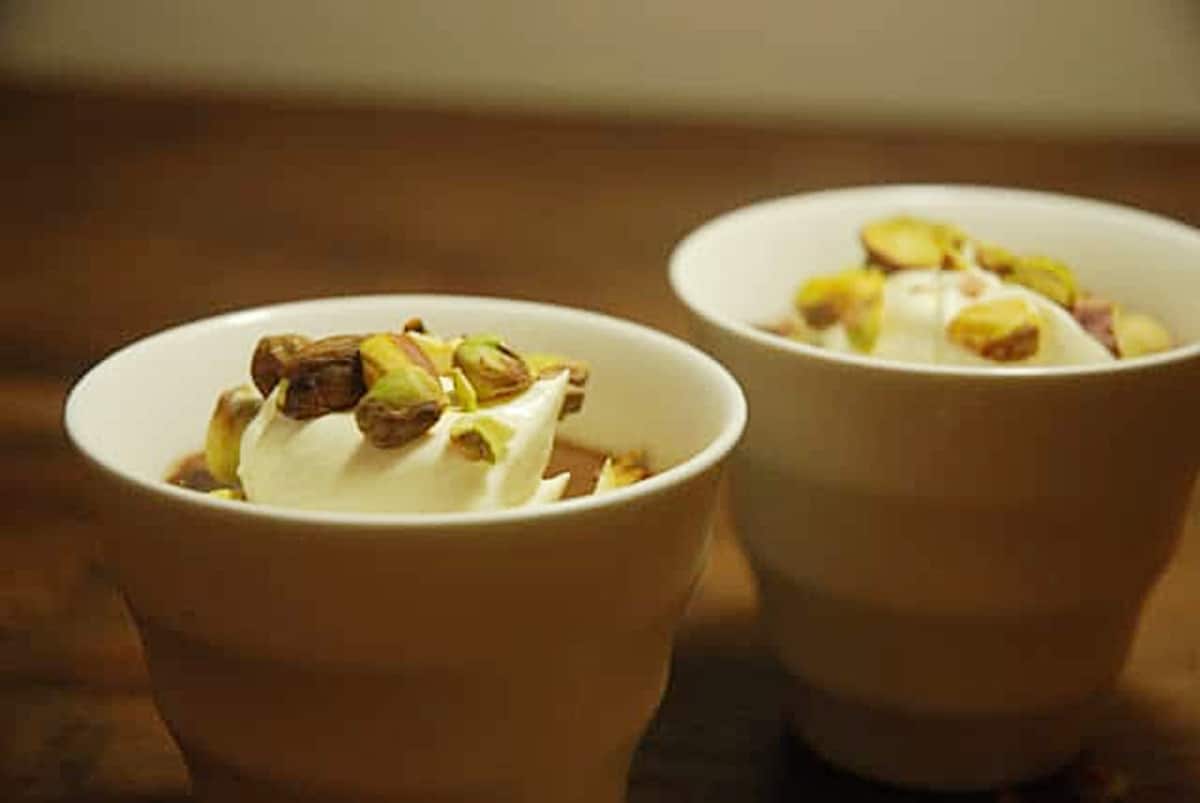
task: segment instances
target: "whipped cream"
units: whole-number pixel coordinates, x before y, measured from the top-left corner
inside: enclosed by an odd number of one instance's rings
[[[933,268],[899,270],[889,275],[884,283],[883,314],[879,336],[870,356],[896,361],[996,367],[1000,365],[1078,365],[1107,362],[1117,359],[1098,341],[1083,329],[1068,311],[1035,291],[1001,279],[990,272],[972,266],[959,271],[944,271]],[[946,334],[948,324],[965,307],[975,303],[1019,297],[1037,309],[1043,323],[1037,352],[1022,361],[1002,364],[986,359],[950,340]],[[837,351],[859,353],[848,339],[844,325],[839,323],[812,334],[817,345]]]
[[[332,413],[308,420],[296,420],[281,414],[276,403],[277,387],[243,433],[238,474],[248,501],[303,509],[371,513],[432,513],[488,511],[556,501],[562,497],[570,475],[565,473],[543,480],[568,384],[566,371],[538,381],[520,395],[473,413],[448,409],[427,433],[402,447],[382,450],[371,445],[356,427],[353,411]],[[465,459],[449,442],[449,433],[458,420],[484,414],[507,425],[514,431],[504,456],[493,464]]]

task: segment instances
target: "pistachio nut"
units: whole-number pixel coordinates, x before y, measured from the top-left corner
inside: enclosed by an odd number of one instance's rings
[[[282,412],[285,410],[287,403],[287,394],[289,382],[285,377],[277,383],[275,391],[276,395],[276,399],[275,403],[278,410]]]
[[[478,408],[478,399],[474,388],[460,368],[452,368],[450,373],[453,384],[453,399],[456,406],[465,411],[472,412]]]
[[[363,337],[355,335],[337,335],[314,341],[296,353],[288,363],[283,377],[288,383],[285,394],[280,397],[280,409],[287,416],[297,419],[309,419],[335,411],[352,408],[366,391],[358,349]]]
[[[362,367],[362,375],[366,388],[371,388],[380,377],[403,365],[414,365],[434,375],[438,372],[409,333],[379,333],[365,338],[358,346]]]
[[[207,492],[209,496],[222,499],[234,501],[244,501],[246,498],[243,492],[236,488],[217,488]]]
[[[1114,328],[1117,312],[1117,308],[1114,302],[1100,297],[1089,296],[1077,298],[1072,308],[1072,315],[1082,328],[1097,340],[1116,356],[1120,356]]]
[[[559,415],[559,421],[567,416],[581,411],[583,407],[586,395],[582,389],[574,386],[569,386],[566,391],[561,409]]]
[[[966,257],[959,249],[946,250],[942,257],[941,269],[948,271],[964,271],[969,265]]]
[[[495,418],[483,414],[459,419],[452,427],[450,433],[450,444],[470,461],[482,461],[492,464],[504,459],[507,452],[507,445],[514,433],[509,426]]]
[[[458,343],[453,356],[454,365],[460,368],[475,390],[479,401],[483,403],[523,392],[532,385],[533,378],[528,367],[521,357],[504,344],[499,337],[484,334],[468,336]]]
[[[257,414],[263,402],[256,389],[247,384],[226,391],[219,396],[208,426],[205,444],[205,463],[208,471],[217,482],[223,485],[236,485],[238,481],[237,471],[240,460],[241,439],[247,425]]]
[[[407,333],[409,332],[426,333],[427,329],[425,324],[422,318],[413,316],[406,320],[403,325],[402,330]]]
[[[853,268],[831,275],[814,277],[801,286],[794,300],[795,306],[807,325],[815,329],[823,329],[839,322],[843,323],[849,340],[856,349],[867,353],[873,348],[879,333],[882,319],[884,272],[874,268]]]
[[[1069,309],[1071,308],[1078,294],[1077,283],[1071,270],[1063,262],[1044,256],[1017,257],[1009,272],[1004,275],[1005,280],[1022,285]]]
[[[991,272],[1004,276],[1011,272],[1017,258],[1007,250],[995,244],[978,241],[975,244],[975,258],[980,267]]]
[[[1011,297],[979,302],[965,307],[948,323],[947,336],[951,341],[987,359],[998,362],[1011,362],[1025,359],[1036,353],[1040,342],[1041,321],[1036,309],[1025,299]]]
[[[765,325],[760,327],[764,331],[796,341],[816,345],[819,341],[816,332],[800,315],[791,315],[777,323]]]
[[[425,369],[406,363],[381,376],[355,407],[355,419],[358,427],[370,443],[379,448],[394,448],[413,441],[437,423],[447,403],[446,397],[439,380]]]
[[[1151,316],[1140,313],[1131,313],[1118,310],[1113,326],[1118,355],[1123,358],[1137,357],[1167,350],[1172,346],[1171,336],[1163,324]]]
[[[590,374],[590,367],[586,362],[550,353],[533,353],[524,355],[525,361],[533,375],[538,378],[549,378],[563,371],[568,371],[568,382],[577,387],[583,387],[588,381]]]
[[[312,341],[308,338],[298,334],[284,334],[263,337],[258,341],[252,357],[250,371],[253,382],[263,396],[268,396],[285,373],[288,362],[299,352]]]
[[[450,373],[453,366],[453,355],[457,344],[457,340],[446,340],[423,332],[409,331],[406,336],[419,347],[439,375],[446,375]]]
[[[959,252],[966,241],[966,236],[959,230],[951,225],[928,221],[906,216],[899,216],[871,222],[860,231],[860,239],[867,252],[871,263],[888,270],[911,268],[954,267],[960,259],[947,266],[947,255]]]
[[[650,472],[645,463],[644,455],[636,450],[608,457],[600,469],[595,488],[595,493],[601,493],[630,485],[648,477]]]

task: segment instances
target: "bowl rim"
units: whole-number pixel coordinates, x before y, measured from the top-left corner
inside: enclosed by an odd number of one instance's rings
[[[427,293],[399,293],[317,297],[248,307],[189,321],[154,332],[121,346],[91,366],[70,388],[63,409],[63,426],[73,447],[101,472],[151,496],[215,513],[225,513],[292,524],[343,528],[360,531],[410,529],[419,530],[476,530],[480,528],[565,518],[636,504],[675,488],[721,463],[739,442],[747,422],[747,403],[740,386],[723,365],[685,341],[641,324],[599,312],[569,306],[495,296]],[[725,397],[729,413],[716,435],[702,449],[685,460],[636,483],[606,493],[494,511],[438,513],[362,513],[298,509],[281,506],[220,499],[159,480],[148,479],[124,469],[97,453],[82,426],[79,410],[93,383],[120,358],[138,350],[152,348],[163,340],[250,321],[305,308],[347,305],[458,303],[500,305],[517,313],[538,311],[577,316],[590,325],[622,329],[638,337],[650,339],[684,359],[697,362],[710,379],[714,389]]]
[[[1200,358],[1200,341],[1150,355],[1089,365],[1037,366],[985,366],[908,363],[825,349],[764,332],[747,322],[722,314],[695,300],[686,277],[688,258],[713,232],[783,207],[812,204],[893,195],[913,198],[955,195],[986,197],[1008,203],[1072,206],[1095,215],[1119,218],[1145,229],[1156,236],[1186,240],[1200,261],[1200,230],[1181,221],[1121,203],[1044,190],[969,183],[900,183],[852,186],[770,197],[728,210],[704,222],[686,234],[671,250],[667,273],[673,293],[693,315],[729,335],[782,355],[805,358],[838,367],[928,378],[969,378],[983,382],[1007,382],[1015,378],[1053,380],[1065,377],[1085,378],[1158,369],[1171,364]]]

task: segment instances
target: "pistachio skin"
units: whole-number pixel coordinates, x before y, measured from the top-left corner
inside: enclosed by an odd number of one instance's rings
[[[312,342],[309,338],[298,334],[283,334],[262,337],[258,342],[251,359],[250,373],[254,384],[264,397],[268,396],[285,374],[287,365],[295,355]]]
[[[314,418],[332,412],[353,408],[366,391],[359,354],[359,345],[363,338],[358,335],[338,335],[320,339],[307,345],[288,362],[283,378],[288,382],[285,393],[280,400],[280,410],[289,417],[301,420]]]
[[[480,415],[461,419],[454,424],[450,433],[450,444],[465,458],[472,461],[481,461],[493,464],[504,459],[507,453],[507,445],[514,433],[512,429],[502,422],[489,416]]]
[[[559,415],[559,420],[561,420],[569,415],[577,413],[581,411],[583,407],[585,399],[585,394],[580,388],[572,387],[568,387]]]
[[[239,481],[237,471],[240,461],[240,451],[241,439],[246,427],[259,411],[264,401],[253,386],[243,385],[226,391],[219,396],[208,426],[205,445],[205,464],[212,477],[222,485],[235,486]]]
[[[1107,299],[1096,297],[1077,298],[1071,309],[1072,315],[1082,328],[1103,345],[1115,356],[1120,356],[1114,326],[1118,311],[1115,303]]]
[[[1036,353],[1040,345],[1041,319],[1036,309],[1023,298],[1004,298],[980,302],[964,307],[947,325],[947,339],[987,359],[996,362],[1013,362],[1026,359]]]
[[[457,345],[453,357],[454,365],[460,369],[474,388],[480,404],[522,393],[532,385],[533,377],[527,365],[519,355],[503,343],[499,337],[484,334],[468,336]]]
[[[358,428],[373,446],[383,449],[401,447],[421,436],[437,423],[448,401],[438,379],[422,368],[406,363],[380,378],[355,407],[355,418]]]

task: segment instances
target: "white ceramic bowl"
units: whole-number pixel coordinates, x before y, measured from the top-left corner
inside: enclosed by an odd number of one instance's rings
[[[1097,703],[1113,684],[1128,651],[1142,601],[1173,552],[1200,457],[1200,232],[1185,225],[1125,207],[1051,194],[968,186],[892,186],[831,191],[765,202],[717,218],[683,240],[671,258],[672,287],[693,315],[695,341],[729,367],[746,391],[751,413],[745,440],[731,462],[736,521],[759,578],[766,621],[781,659],[796,681],[791,720],[801,737],[834,763],[897,784],[948,789],[992,787],[1051,771],[1078,752]],[[1000,369],[906,365],[825,351],[765,333],[756,327],[780,319],[802,279],[862,260],[857,231],[868,220],[900,213],[943,219],[1019,252],[1049,253],[1072,264],[1085,288],[1161,317],[1183,345],[1166,353],[1104,366]]]
[[[198,798],[207,801],[508,801],[612,803],[623,799],[630,756],[660,699],[666,680],[672,636],[704,562],[720,468],[744,428],[745,404],[738,386],[716,362],[680,341],[630,323],[578,310],[497,299],[426,296],[379,296],[300,302],[233,313],[176,328],[135,343],[99,363],[73,389],[64,414],[69,437],[94,466],[97,495],[106,513],[109,555],[140,628],[160,709],[185,754]],[[385,515],[304,512],[215,499],[167,485],[162,479],[174,460],[200,447],[216,393],[246,379],[252,347],[262,334],[296,331],[313,335],[390,329],[410,315],[422,316],[436,332],[498,331],[520,348],[558,351],[590,361],[592,373],[585,410],[565,423],[564,432],[582,443],[610,449],[644,448],[658,472],[640,484],[607,495],[491,514]]]

